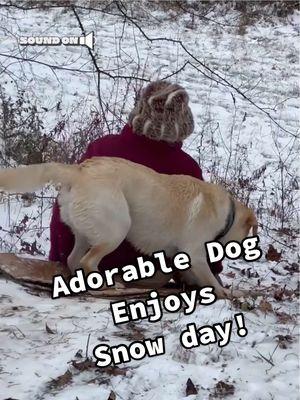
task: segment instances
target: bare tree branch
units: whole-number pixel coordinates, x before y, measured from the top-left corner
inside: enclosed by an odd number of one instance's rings
[[[97,74],[97,91],[98,99],[103,118],[104,118],[106,126],[110,134],[110,129],[106,116],[105,110],[101,96],[101,71],[98,65],[94,54],[92,50],[88,47],[88,52],[91,58]],[[78,14],[76,10],[75,6],[72,6],[72,9],[77,21],[84,36],[86,33]]]
[[[60,70],[64,70],[73,72],[84,73],[89,73],[93,74],[94,70],[93,69],[89,70],[86,70],[78,68],[71,68],[57,65],[51,64],[31,58],[22,57],[4,53],[0,53],[0,56],[8,58],[15,59],[20,61],[24,61],[32,63],[40,64],[53,69]],[[151,81],[149,79],[142,77],[134,77],[130,75],[114,75],[105,70],[99,69],[100,73],[101,73],[114,80],[119,79],[126,79],[124,80],[133,79],[139,81],[147,82]]]

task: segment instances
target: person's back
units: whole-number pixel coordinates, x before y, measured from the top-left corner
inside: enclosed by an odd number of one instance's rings
[[[188,96],[184,89],[178,85],[172,85],[167,82],[154,82],[145,88],[137,105],[130,115],[129,122],[118,135],[110,135],[104,136],[90,144],[81,161],[96,156],[120,157],[149,167],[160,173],[189,175],[203,180],[200,167],[192,158],[181,149],[183,140],[193,132],[193,120],[191,112],[188,106]],[[51,241],[50,260],[57,261],[67,264],[67,258],[73,248],[74,242],[73,234],[67,226],[61,222],[58,206],[55,205],[50,227]],[[142,255],[125,240],[114,252],[103,258],[100,264],[101,269],[107,269],[135,263],[137,257]],[[222,266],[218,264],[212,268],[214,273],[220,272]]]
[[[172,144],[162,141],[155,141],[143,136],[134,133],[131,127],[127,123],[120,134],[103,136],[91,144],[82,160],[97,156],[120,157],[146,166],[155,170],[156,172],[168,174],[179,174],[190,175],[202,179],[202,173],[198,164],[186,153],[181,148],[183,143],[176,143]]]

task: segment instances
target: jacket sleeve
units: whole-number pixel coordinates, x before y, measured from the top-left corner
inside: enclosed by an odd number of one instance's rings
[[[199,165],[195,160],[192,160],[191,168],[190,173],[190,175],[194,177],[204,181],[203,177],[202,170]]]
[[[50,224],[50,246],[49,261],[58,261],[67,266],[67,259],[73,248],[74,244],[74,236],[70,228],[65,224],[61,220],[59,206],[56,198],[56,200],[53,207],[52,216]],[[92,147],[93,146],[89,145],[86,152],[82,157],[79,162],[82,162],[87,159],[93,157],[92,151]]]

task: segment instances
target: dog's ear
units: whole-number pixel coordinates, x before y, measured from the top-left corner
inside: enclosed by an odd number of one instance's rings
[[[257,235],[258,227],[258,222],[256,217],[253,211],[249,209],[247,214],[246,224],[248,228],[248,233],[252,227],[252,235],[255,236]]]

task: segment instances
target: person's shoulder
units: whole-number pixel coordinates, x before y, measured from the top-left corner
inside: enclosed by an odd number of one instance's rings
[[[203,179],[202,175],[202,171],[200,166],[196,160],[190,155],[181,149],[181,154],[182,160],[186,169],[187,173],[192,176],[196,177],[200,179]]]
[[[118,142],[119,140],[119,135],[117,134],[107,134],[109,135],[104,135],[95,140],[89,144],[88,148],[91,153],[98,153],[96,152],[100,149],[102,149],[108,145],[110,146],[111,145]]]
[[[198,163],[197,162],[191,155],[187,153],[182,149],[180,149],[180,155],[183,160],[190,165],[194,167],[196,167],[200,168]]]
[[[89,145],[94,146],[103,145],[101,144],[111,142],[113,141],[117,141],[119,137],[119,135],[117,134],[106,134],[108,135],[104,135],[95,140]]]

